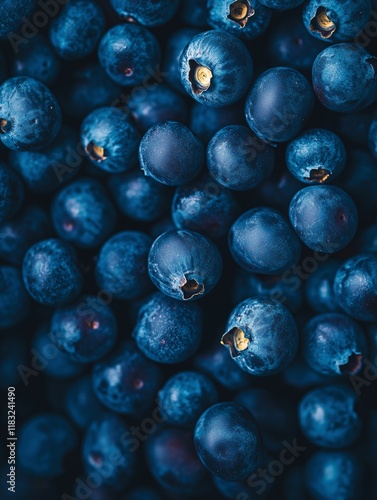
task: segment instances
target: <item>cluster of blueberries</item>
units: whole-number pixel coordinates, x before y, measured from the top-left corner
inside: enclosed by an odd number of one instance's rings
[[[11,475],[8,446],[1,451],[1,498],[21,500],[258,500],[377,500],[377,159],[377,0],[0,0],[0,375],[2,419],[16,422]],[[7,394],[13,411],[7,413]]]

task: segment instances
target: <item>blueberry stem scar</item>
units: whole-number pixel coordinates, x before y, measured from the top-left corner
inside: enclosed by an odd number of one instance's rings
[[[106,159],[104,148],[98,146],[92,142],[89,142],[85,149],[91,159],[94,161],[100,162]]]
[[[189,65],[190,63],[190,70],[189,79],[193,90],[196,94],[200,94],[205,91],[209,89],[213,75],[211,70],[207,67],[199,64],[194,60],[190,60]]]
[[[237,357],[240,353],[242,351],[246,350],[248,346],[250,341],[245,335],[242,329],[238,328],[239,327],[234,327],[223,335],[221,342],[222,345],[229,345],[232,358]]]
[[[360,354],[352,353],[349,357],[347,362],[344,364],[339,366],[340,372],[343,374],[352,375],[350,376],[357,374],[360,370],[362,363],[363,356]]]
[[[229,13],[227,16],[228,19],[237,23],[241,28],[245,27],[247,23],[249,18],[255,14],[255,10],[251,6],[249,0],[237,0],[229,6]]]
[[[195,296],[202,294],[203,294],[204,290],[204,286],[203,284],[199,284],[195,279],[191,279],[187,280],[185,276],[185,281],[183,285],[180,286],[180,287],[184,300],[189,300]]]
[[[325,7],[322,6],[317,9],[316,15],[311,19],[310,25],[310,29],[312,32],[319,33],[321,37],[326,39],[331,37],[336,30],[336,26],[334,22],[328,17],[327,12]]]
[[[309,177],[305,177],[305,180],[312,181],[316,181],[320,183],[324,182],[330,177],[331,173],[329,170],[323,168],[320,168],[316,169],[311,169],[310,172]]]

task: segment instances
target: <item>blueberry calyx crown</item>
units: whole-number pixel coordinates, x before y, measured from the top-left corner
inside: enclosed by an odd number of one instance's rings
[[[7,132],[6,128],[7,124],[7,120],[3,119],[0,119],[0,134],[5,134]]]
[[[336,26],[334,22],[328,17],[327,12],[325,7],[322,6],[317,9],[315,16],[311,19],[310,26],[310,31],[315,33],[319,33],[321,37],[326,39],[331,37],[336,30]]]
[[[249,18],[255,14],[255,10],[251,6],[249,0],[237,0],[231,4],[230,3],[229,9],[229,13],[227,18],[237,23],[241,28],[245,27]]]
[[[85,149],[86,152],[89,156],[91,160],[95,161],[100,162],[106,159],[104,148],[101,147],[92,142],[89,142]]]
[[[242,351],[246,350],[250,342],[243,331],[243,330],[238,327],[234,327],[223,335],[220,342],[221,344],[229,347],[232,358],[237,357],[240,353]]]
[[[315,181],[321,183],[325,182],[331,175],[331,172],[328,170],[323,168],[320,168],[316,169],[311,169],[309,175],[309,177],[305,177],[305,180],[311,181]]]
[[[355,375],[359,372],[362,366],[362,361],[363,357],[362,354],[359,354],[353,353],[348,357],[348,360],[344,365],[339,365],[339,369],[342,375],[343,374],[350,375],[350,376]]]
[[[202,284],[198,283],[195,279],[188,279],[185,275],[184,280],[185,280],[183,284],[179,287],[183,296],[184,301],[185,300],[189,300],[195,296],[197,296],[203,294],[205,289],[204,284]]]
[[[189,78],[193,92],[196,94],[200,94],[205,91],[209,88],[211,84],[211,80],[213,76],[212,71],[208,67],[200,65],[194,60],[189,60],[190,69]]]

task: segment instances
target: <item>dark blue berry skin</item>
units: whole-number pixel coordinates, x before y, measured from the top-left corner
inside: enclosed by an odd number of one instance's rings
[[[63,417],[57,414],[51,413],[39,413],[23,423],[19,431],[17,446],[19,453],[18,461],[21,468],[27,473],[35,477],[53,478],[62,475],[64,471],[63,466],[63,461],[66,455],[76,447],[77,441],[77,437],[75,431],[69,422]]]
[[[48,146],[56,137],[61,127],[62,120],[60,107],[55,97],[47,87],[41,82],[29,77],[20,76],[7,79],[0,87],[0,139],[7,148],[14,150],[37,150]]]
[[[353,318],[361,321],[372,322],[377,321],[377,254],[373,253],[357,254],[350,258],[340,266],[336,274],[334,282],[334,290],[336,299],[341,308],[349,315]]]
[[[85,434],[82,446],[82,453],[85,471],[89,474],[92,473],[98,473],[104,484],[112,487],[116,490],[122,490],[130,485],[135,474],[138,464],[138,456],[130,447],[127,441],[121,438],[129,433],[129,427],[125,421],[119,416],[107,412],[93,420]]]
[[[39,372],[41,369],[50,378],[62,380],[67,380],[77,376],[84,370],[84,365],[73,361],[65,354],[56,347],[51,336],[50,329],[50,323],[48,322],[40,325],[32,341],[32,352],[36,359],[35,363]],[[28,378],[29,373],[25,373],[24,376]],[[33,379],[31,378],[28,381],[30,384]]]
[[[128,170],[135,166],[137,162],[137,155],[140,139],[140,134],[131,123],[126,115],[121,110],[114,107],[104,107],[92,111],[84,120],[81,126],[81,141],[87,155],[93,164],[108,172],[117,173]]]
[[[279,17],[278,21],[267,40],[267,53],[272,66],[288,66],[300,71],[310,71],[313,63],[320,51],[324,49],[326,45],[309,35],[302,23],[301,15],[296,15],[289,11],[285,16]]]
[[[285,157],[287,166],[290,171],[298,180],[307,184],[318,184],[331,183],[343,170],[345,166],[347,157],[345,147],[342,141],[337,135],[330,131],[325,129],[310,129],[294,139],[288,144]]]
[[[0,83],[1,83],[8,77],[8,73],[7,62],[3,54],[4,53],[0,51]]]
[[[290,224],[280,212],[274,209],[262,207],[249,210],[240,216],[234,223],[229,232],[228,238],[229,248],[234,259],[239,265],[248,271],[263,274],[280,274],[292,267],[298,261],[301,251],[301,245]]]
[[[85,57],[92,53],[95,49],[105,28],[105,18],[104,13],[98,4],[93,0],[71,0],[65,6],[58,17],[50,24],[49,31],[49,35],[50,41],[59,57],[66,60],[77,60]]]
[[[240,191],[252,189],[256,187],[270,176],[273,170],[275,162],[274,148],[260,139],[247,127],[239,125],[231,125],[221,129],[213,136],[208,145],[207,152],[207,164],[210,174],[222,185],[232,190]]]
[[[257,187],[259,188],[253,191],[253,198],[258,206],[266,206],[277,209],[285,213],[288,212],[289,205],[293,196],[302,188],[302,184],[286,169],[282,170],[278,169],[271,175],[272,176]]]
[[[118,208],[123,214],[132,219],[140,221],[154,221],[159,219],[168,212],[171,202],[171,192],[169,188],[149,177],[145,176],[141,170],[137,169],[127,173],[112,175],[108,181],[108,186],[112,194]]]
[[[68,116],[82,119],[95,109],[110,105],[116,106],[120,103],[121,87],[110,79],[102,67],[97,63],[89,63],[83,67],[79,68],[72,72],[71,79],[58,89],[58,97],[61,103],[65,103],[61,111]]]
[[[286,399],[279,397],[268,390],[258,387],[254,387],[238,392],[233,401],[248,409],[257,422],[261,433],[262,440],[269,453],[276,454],[282,449],[282,441],[286,440],[290,441],[296,435],[297,431],[295,423],[295,413],[292,407]]]
[[[260,0],[260,3],[272,9],[282,10],[286,10],[293,9],[298,6],[304,2],[304,0]]]
[[[208,375],[223,387],[233,391],[242,389],[250,385],[254,381],[253,377],[240,368],[237,364],[234,363],[229,354],[220,344],[212,344],[209,349],[196,355],[194,359],[194,365],[196,369]]]
[[[83,430],[87,429],[91,422],[95,419],[104,411],[104,407],[100,403],[95,394],[92,385],[92,380],[90,376],[83,376],[72,383],[68,388],[65,399],[65,409],[72,422],[80,429]]]
[[[178,498],[174,495],[194,496],[199,494],[204,482],[207,477],[207,473],[196,453],[193,443],[192,431],[188,430],[169,427],[162,427],[152,434],[146,442],[145,448],[146,460],[148,468],[153,477],[159,485],[163,487],[166,493],[169,493],[174,496],[171,498]]]
[[[180,71],[180,57],[187,44],[191,41],[193,37],[199,34],[200,30],[192,28],[182,28],[175,32],[168,38],[164,54],[163,65],[163,73],[167,83],[176,90],[184,94],[185,94],[185,90],[181,82]]]
[[[177,228],[180,229],[186,229],[198,232],[210,238],[217,238],[225,235],[228,231],[235,218],[237,211],[237,204],[231,192],[221,186],[207,174],[199,179],[177,188],[173,199],[172,208],[172,217]]]
[[[188,107],[184,98],[174,90],[169,87],[165,84],[161,84],[155,83],[143,91],[131,93],[130,97],[126,105],[126,109],[129,109],[139,128],[145,132],[152,126],[160,122],[169,121],[174,121],[186,123],[188,118]]]
[[[0,38],[6,38],[9,33],[9,36],[13,35],[24,22],[23,19],[30,16],[37,6],[37,0],[2,0],[0,7]]]
[[[279,372],[288,366],[292,361],[296,354],[298,346],[298,333],[296,324],[293,317],[286,307],[267,298],[254,297],[247,299],[236,306],[230,314],[226,327],[226,331],[222,337],[221,342],[229,351],[230,356],[244,371],[257,376],[268,376]]]
[[[321,264],[318,269],[311,274],[308,279],[305,286],[305,293],[306,301],[314,311],[318,313],[339,312],[341,311],[334,294],[333,285],[336,273],[340,266],[341,262],[337,260],[330,260]]]
[[[94,248],[100,245],[111,235],[115,228],[117,218],[116,209],[102,184],[95,179],[82,177],[60,190],[56,196],[52,204],[51,210],[53,226],[58,236],[82,248]]]
[[[70,180],[78,173],[85,158],[85,154],[80,145],[79,136],[73,129],[63,126],[60,132],[51,145],[41,151],[36,152],[32,151],[12,151],[10,155],[10,163],[20,174],[29,190],[38,193],[49,193],[56,190],[59,187]]]
[[[20,51],[13,60],[11,67],[11,72],[12,76],[28,76],[40,81],[46,85],[50,85],[56,81],[61,70],[61,64],[58,57],[53,50],[46,38],[43,35],[39,34],[28,41],[27,45],[21,47]]]
[[[121,18],[131,18],[135,20],[139,23],[145,26],[158,26],[167,22],[172,18],[179,6],[179,0],[140,0],[135,3],[134,0],[109,0],[112,6]]]
[[[98,58],[101,65],[111,79],[115,82],[123,86],[132,86],[145,84],[158,68],[160,60],[161,54],[159,43],[154,35],[147,29],[142,26],[131,23],[118,25],[107,31],[101,40],[98,50]],[[138,51],[134,50],[137,45]]]
[[[336,186],[313,185],[302,189],[296,193],[291,202],[289,210],[289,215],[290,221],[297,234],[304,244],[311,249],[319,252],[330,253],[336,252],[346,247],[355,236],[358,224],[358,215],[356,207],[353,201],[345,191]]]
[[[25,254],[29,248],[33,244],[50,236],[50,227],[49,218],[46,212],[42,209],[34,205],[28,205],[23,212],[11,221],[0,225],[0,258],[11,264],[17,265],[21,265]]]
[[[346,144],[352,143],[356,146],[366,148],[368,147],[368,137],[369,129],[373,120],[373,114],[370,109],[362,111],[349,113],[343,113],[335,115],[337,132]]]
[[[178,122],[168,121],[158,123],[150,128],[143,137],[140,144],[139,153],[140,166],[144,173],[163,184],[171,186],[177,186],[182,185],[190,181],[199,174],[203,166],[204,160],[204,149],[202,144],[186,126]]]
[[[242,3],[247,9],[243,18],[238,20],[236,12],[232,15],[232,3],[234,7],[234,0],[209,0],[207,3],[207,15],[208,23],[214,28],[220,30],[224,30],[246,41],[252,40],[258,37],[268,28],[271,18],[271,11],[260,2],[256,0],[246,0]]]
[[[253,75],[253,65],[251,57],[244,44],[236,37],[225,31],[219,30],[213,30],[197,34],[186,47],[181,55],[180,62],[181,81],[188,94],[198,102],[214,108],[230,105],[240,100],[246,93],[250,85]],[[204,89],[198,85],[195,75],[196,69],[201,66],[208,68],[212,74],[208,88]]]
[[[347,448],[356,442],[361,432],[362,425],[362,421],[357,408],[357,396],[355,392],[350,386],[334,384],[309,391],[300,402],[298,412],[300,426],[303,433],[310,442],[323,448],[332,449]]]
[[[97,285],[109,295],[117,299],[124,300],[129,300],[141,297],[147,293],[151,288],[151,283],[148,277],[148,254],[153,240],[147,235],[138,231],[123,231],[112,236],[101,248],[96,265],[95,274]]]
[[[0,388],[6,390],[10,387],[14,387],[21,383],[20,370],[17,368],[21,366],[26,366],[29,360],[29,354],[26,342],[20,338],[12,335],[13,331],[9,334],[2,334],[2,337],[0,341]]]
[[[73,361],[84,363],[91,363],[99,360],[111,350],[115,343],[118,329],[117,325],[117,321],[113,312],[110,307],[106,305],[95,296],[84,296],[68,306],[56,309],[52,318],[51,325],[51,338],[63,353],[64,353]]]
[[[180,300],[196,300],[208,294],[216,285],[220,278],[222,271],[222,257],[216,246],[204,236],[198,233],[186,230],[177,230],[163,233],[155,240],[151,248],[148,259],[148,269],[150,278],[157,288],[170,297]]]
[[[1,265],[0,270],[0,330],[11,328],[24,320],[28,315],[30,308],[30,299],[27,293],[23,282],[21,273],[19,269],[13,266],[9,266]]]
[[[290,366],[282,372],[282,376],[284,383],[293,388],[301,391],[322,385],[328,385],[329,382],[337,382],[336,377],[325,376],[314,370],[306,363],[300,355],[298,355]]]
[[[181,4],[180,13],[182,19],[185,25],[187,25],[199,28],[209,28],[206,21],[207,7],[207,0],[181,0]]]
[[[298,285],[292,286],[292,283],[284,276],[273,276],[263,275],[246,272],[242,269],[238,269],[233,284],[233,300],[236,305],[250,297],[255,296],[269,298],[276,302],[283,304],[292,313],[297,312],[303,303],[301,279]]]
[[[336,498],[340,500],[362,500],[363,496],[364,483],[365,477],[363,464],[356,456],[349,452],[341,451],[328,451],[322,450],[317,452],[308,459],[305,468],[305,483],[306,489],[310,494],[310,498],[317,500],[332,500]]]
[[[365,229],[365,230],[361,232],[358,238],[358,250],[360,253],[373,252],[377,252],[377,224],[373,224]]]
[[[303,11],[303,24],[311,35],[325,42],[341,42],[352,41],[363,31],[370,17],[371,5],[371,0],[361,0],[357,2],[353,2],[349,5],[339,0],[309,0],[305,5]],[[328,17],[327,25],[324,29],[320,19],[323,14]]]
[[[209,377],[194,371],[184,371],[176,374],[169,378],[158,394],[159,404],[161,414],[167,424],[183,427],[194,427],[201,414],[209,407],[218,402],[218,392],[216,387]]]
[[[132,334],[135,339],[138,346],[145,356],[154,361],[161,363],[171,364],[183,362],[194,354],[197,350],[201,341],[202,331],[202,312],[197,304],[188,304],[177,301],[157,291],[140,308],[136,324]]]
[[[245,112],[247,122],[249,126],[261,139],[276,143],[285,142],[291,140],[300,132],[312,111],[314,103],[314,95],[310,85],[306,78],[293,68],[283,67],[277,67],[268,70],[261,74],[255,81],[246,99]]]
[[[133,340],[126,340],[104,360],[94,365],[93,374],[93,384],[94,390],[98,398],[106,407],[115,412],[126,414],[139,418],[150,408],[162,383],[162,374],[159,367],[154,363],[145,357],[139,350]]]
[[[362,362],[363,358],[367,358],[367,342],[362,328],[355,322],[343,314],[335,313],[328,313],[315,316],[307,323],[301,340],[302,346],[302,352],[305,360],[312,368],[321,373],[327,375],[340,375],[342,374],[352,376],[357,374],[363,366]]]
[[[260,435],[255,421],[250,412],[240,405],[235,403],[226,402],[216,404],[205,411],[196,424],[194,436],[195,447],[200,459],[211,473],[225,480],[232,481],[240,481],[247,478],[250,473],[255,469],[258,464],[260,449]]]
[[[24,186],[20,178],[15,171],[6,164],[0,161],[0,223],[6,222],[13,218],[19,211],[24,201]]]
[[[67,243],[58,239],[48,239],[35,244],[29,249],[24,258],[22,272],[25,285],[27,290],[34,300],[45,305],[54,306],[60,306],[65,305],[72,301],[78,296],[81,291],[83,283],[83,277],[78,266],[76,254],[72,247]]]
[[[192,104],[191,111],[190,122],[189,126],[193,133],[194,133],[200,138],[203,143],[208,144],[213,135],[215,134],[224,127],[235,124],[246,124],[242,101],[233,105],[217,108],[212,108],[206,105],[196,102]]]
[[[306,490],[305,486],[304,469],[301,465],[298,466],[295,465],[288,469],[283,481],[284,500],[311,500]]]
[[[316,94],[321,103],[327,108],[336,112],[354,112],[362,110],[374,102],[377,96],[377,76],[375,70],[376,58],[370,54],[363,48],[358,45],[351,43],[342,43],[328,47],[317,56],[312,67],[312,75],[313,87]]]
[[[147,486],[138,486],[127,492],[125,496],[121,500],[163,500],[163,498],[159,492],[155,489],[151,487]]]

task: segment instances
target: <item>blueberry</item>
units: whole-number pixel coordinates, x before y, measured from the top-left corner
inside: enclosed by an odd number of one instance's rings
[[[28,41],[27,45],[21,47],[20,51],[13,60],[11,67],[12,76],[28,76],[40,81],[46,85],[50,85],[56,81],[61,71],[61,65],[60,61],[47,40],[43,35],[39,34]]]
[[[71,60],[83,59],[94,51],[105,28],[105,20],[104,13],[98,4],[93,0],[70,0],[62,10],[58,17],[50,24],[49,31],[49,38],[56,52],[62,59]]]
[[[63,241],[58,239],[48,239],[35,244],[29,249],[24,258],[22,272],[25,285],[27,290],[34,300],[40,303],[51,306],[59,306],[67,304],[76,298],[79,294],[82,288],[83,282],[83,278],[78,266],[76,255],[72,247]]]
[[[246,480],[234,482],[235,481],[227,481],[217,476],[213,476],[213,481],[217,490],[222,496],[229,500],[241,499],[254,500],[262,500],[268,497],[271,489],[273,487],[273,483],[268,483],[263,481],[263,487],[258,478],[258,474],[253,472]],[[260,488],[256,487],[260,486]]]
[[[179,302],[157,291],[141,307],[138,314],[137,322],[133,331],[132,335],[135,339],[139,348],[146,356],[154,361],[162,363],[180,363],[192,356],[197,350],[200,343],[202,332],[202,312],[197,304],[190,304]]]
[[[180,229],[186,229],[198,232],[212,238],[217,238],[225,235],[228,231],[236,215],[237,209],[237,204],[232,194],[226,189],[221,186],[208,175],[206,175],[183,186],[178,187],[175,193],[172,205],[172,217],[177,228]]]
[[[360,253],[366,253],[373,252],[373,253],[377,252],[377,224],[373,224],[365,229],[359,234],[358,243],[358,249]]]
[[[327,108],[336,112],[346,112],[359,111],[365,108],[375,101],[377,96],[377,76],[376,72],[377,62],[377,58],[368,53],[365,49],[353,43],[341,43],[329,47],[324,50],[316,57],[312,69],[312,78],[314,90],[321,103]]]
[[[222,270],[222,257],[216,246],[204,236],[197,233],[185,230],[177,230],[163,233],[156,239],[151,248],[148,259],[148,269],[151,280],[161,291],[170,297],[180,300],[195,300],[209,293],[216,285],[220,278]]]
[[[113,27],[107,31],[101,40],[98,50],[98,58],[101,65],[111,79],[115,82],[123,86],[140,85],[145,85],[158,69],[161,54],[159,43],[154,35],[147,29],[142,26],[131,23],[119,25]],[[133,50],[137,45],[137,51]]]
[[[260,0],[260,3],[272,9],[285,10],[293,9],[304,2],[304,0]]]
[[[115,316],[111,309],[96,297],[92,296],[85,296],[68,306],[56,309],[52,318],[50,335],[52,339],[62,352],[63,352],[73,361],[85,363],[90,363],[99,360],[111,350],[115,343],[118,328]]]
[[[11,164],[19,173],[22,177],[28,189],[33,192],[40,193],[48,193],[54,191],[59,187],[73,178],[79,171],[85,157],[85,153],[81,148],[79,140],[79,136],[73,129],[63,126],[60,132],[53,142],[46,148],[40,151],[12,151],[10,155],[10,160]]]
[[[228,238],[230,251],[236,262],[246,270],[262,274],[280,274],[290,268],[298,261],[301,251],[301,245],[291,226],[285,218],[279,211],[269,208],[262,207],[249,210],[243,214],[235,221],[230,230]]]
[[[139,350],[133,340],[127,340],[118,346],[116,350],[100,362],[95,364],[93,370],[93,384],[94,390],[98,398],[106,407],[115,412],[127,414],[138,418],[144,414],[151,406],[159,388],[162,382],[162,375],[158,366],[154,363],[146,358]]]
[[[337,131],[344,142],[360,147],[368,147],[368,132],[373,120],[373,114],[370,109],[369,109],[357,112],[343,113],[335,115]]]
[[[151,435],[146,443],[145,449],[147,466],[154,479],[163,487],[166,492],[177,495],[199,495],[207,474],[194,449],[192,432],[188,430],[165,427],[158,430]]]
[[[358,320],[370,322],[377,321],[377,255],[372,253],[358,254],[345,261],[339,268],[336,274],[334,282],[334,290],[336,299],[341,308],[349,315]]]
[[[246,272],[242,269],[238,269],[233,282],[233,302],[237,304],[250,297],[255,296],[269,298],[276,302],[283,304],[292,313],[298,312],[303,302],[302,293],[302,284],[300,280],[297,285],[292,286],[291,279],[284,274],[281,276],[277,275],[273,276],[257,274]]]
[[[81,141],[87,155],[93,164],[108,172],[117,173],[131,169],[137,163],[137,151],[140,140],[140,134],[131,123],[128,118],[121,110],[114,107],[104,107],[92,111],[84,120],[81,126]]]
[[[358,215],[356,207],[353,201],[344,190],[336,186],[314,185],[302,189],[296,193],[291,202],[289,210],[289,216],[291,223],[297,234],[304,244],[311,249],[318,252],[333,253],[345,248],[355,236],[358,223]]]
[[[37,0],[2,0],[0,7],[0,39],[3,38],[8,37],[12,42],[12,47],[17,49],[20,42],[14,32],[18,30],[25,21],[25,17],[28,18],[33,12],[37,6]],[[13,42],[17,43],[13,46]]]
[[[90,376],[83,376],[71,383],[67,391],[65,399],[65,409],[72,422],[80,429],[85,430],[93,420],[99,416],[103,411],[103,407],[95,395],[92,385],[92,381]]]
[[[328,385],[325,387],[311,390],[304,396],[299,405],[299,422],[302,431],[309,441],[318,446],[329,449],[344,448],[348,447],[357,441],[361,431],[362,425],[362,421],[358,411],[356,394],[350,387],[343,385]]]
[[[180,13],[181,17],[185,24],[195,27],[200,28],[207,28],[206,16],[207,10],[207,0],[181,0],[181,6]]]
[[[317,270],[313,270],[313,272],[308,279],[305,286],[305,292],[306,300],[313,310],[318,313],[339,312],[341,311],[334,294],[333,285],[336,273],[340,266],[341,262],[337,260],[328,260],[320,265]]]
[[[282,376],[285,384],[298,390],[305,390],[322,385],[326,385],[331,381],[337,382],[336,378],[323,375],[311,368],[303,359],[299,354],[294,360],[290,366],[283,371]]]
[[[0,342],[0,389],[7,390],[9,386],[14,387],[21,383],[22,376],[21,376],[22,368],[27,364],[29,356],[26,343],[24,340],[18,337],[14,336],[14,332],[10,332],[12,333],[6,336],[2,335]]]
[[[368,141],[369,147],[374,157],[377,158],[377,117],[374,117],[370,125],[369,131],[368,134]]]
[[[24,201],[24,187],[20,178],[15,171],[6,164],[0,161],[0,223],[6,222],[13,218],[19,211]]]
[[[331,313],[314,316],[307,324],[302,339],[302,347],[303,355],[306,361],[312,368],[321,373],[327,375],[341,374],[354,375],[360,371],[363,365],[363,358],[367,358],[367,343],[362,329],[358,324],[343,314]]]
[[[158,394],[159,404],[161,414],[167,424],[174,425],[181,427],[194,427],[201,414],[210,406],[214,405],[218,400],[218,394],[217,389],[213,382],[206,376],[197,372],[191,371],[183,371],[176,374],[169,378]]]
[[[212,474],[229,481],[239,481],[245,479],[255,469],[258,464],[261,443],[258,429],[254,419],[248,410],[236,403],[225,402],[216,404],[205,411],[196,423],[194,438],[196,450],[202,462]]]
[[[95,271],[95,275],[98,286],[109,296],[122,300],[128,300],[140,297],[149,291],[152,286],[148,277],[147,267],[148,253],[152,243],[152,239],[147,235],[138,231],[123,231],[112,236],[101,248],[98,258]]]
[[[127,492],[123,499],[124,500],[163,500],[163,498],[157,490],[157,489],[147,486],[138,486]]]
[[[116,490],[122,490],[131,484],[138,465],[138,458],[133,448],[129,446],[127,439],[123,439],[129,434],[129,428],[125,421],[120,417],[106,412],[92,421],[85,434],[82,449],[83,460],[85,469],[88,474],[98,474],[102,479],[104,484],[112,487]]]
[[[220,107],[233,104],[244,97],[251,82],[253,74],[253,65],[251,57],[244,44],[235,36],[225,31],[215,30],[198,34],[191,40],[182,53],[180,61],[181,81],[188,94],[199,102],[212,107]]]
[[[68,453],[75,449],[77,442],[77,437],[75,431],[65,418],[57,414],[51,413],[40,413],[25,421],[20,429],[17,446],[19,453],[19,465],[25,472],[33,476],[46,478],[53,478],[62,475],[64,471],[63,466],[63,460]]]
[[[13,266],[8,266],[2,265],[0,268],[0,302],[1,306],[0,311],[0,330],[11,328],[24,320],[28,316],[30,309],[30,299],[27,293],[22,279],[22,275],[19,269]]]
[[[210,174],[222,185],[229,189],[239,191],[248,190],[256,187],[270,176],[274,167],[275,161],[275,156],[273,148],[268,144],[259,138],[246,127],[238,125],[232,125],[223,128],[216,133],[209,142],[207,150],[207,164]]]
[[[288,144],[286,151],[286,164],[291,173],[299,180],[307,184],[320,184],[332,182],[343,170],[345,166],[347,157],[345,147],[343,143],[339,137],[331,131],[324,129],[312,129],[303,133]]]
[[[297,351],[298,345],[298,334],[297,327],[292,315],[284,306],[269,299],[256,297],[247,299],[236,306],[231,313],[227,321],[226,330],[221,339],[221,343],[228,348],[230,356],[241,368],[252,375],[263,376],[272,375],[286,368],[292,361]]]
[[[271,11],[260,2],[256,0],[209,0],[207,3],[207,12],[208,22],[213,28],[227,31],[240,38],[246,41],[255,39],[263,33],[268,27],[271,20]]]
[[[268,70],[261,74],[255,81],[246,99],[245,114],[249,126],[261,139],[275,143],[285,142],[291,140],[300,132],[311,113],[314,103],[314,94],[306,78],[300,73],[294,69],[286,67],[277,67]]]
[[[151,1],[147,0],[140,0],[136,3],[132,0],[109,0],[112,6],[121,18],[131,19],[145,26],[157,26],[165,23],[172,18],[179,6],[179,0],[155,0]]]
[[[0,87],[0,139],[7,148],[14,150],[37,150],[48,146],[57,135],[61,127],[61,110],[55,97],[43,83],[32,78],[24,76],[8,78]]]
[[[140,166],[145,174],[162,183],[171,186],[178,186],[186,183],[190,181],[199,174],[203,166],[204,160],[204,149],[202,144],[186,126],[178,122],[169,121],[158,123],[153,126],[146,132],[141,141],[139,151],[139,156]]]
[[[87,248],[93,248],[102,244],[111,234],[115,228],[117,215],[115,207],[112,203],[105,189],[100,182],[94,179],[81,177],[82,178],[71,183],[58,192],[54,200],[51,209],[53,226],[58,236],[80,247]]]
[[[130,218],[139,221],[154,221],[161,218],[170,209],[171,199],[170,189],[162,184],[147,176],[139,169],[129,172],[113,175],[108,179],[108,186],[111,192],[119,210],[125,215]]]
[[[303,21],[304,25],[311,35],[324,41],[331,42],[340,42],[353,41],[364,29],[370,17],[371,4],[371,0],[359,0],[346,5],[340,0],[309,0],[305,5],[303,11]]]
[[[46,375],[56,380],[66,380],[78,376],[84,369],[84,365],[73,361],[65,354],[56,347],[53,341],[50,331],[50,323],[42,322],[38,328],[32,342],[33,347],[32,352],[39,370],[43,370]],[[23,380],[29,381],[30,371],[25,371],[22,376]]]

